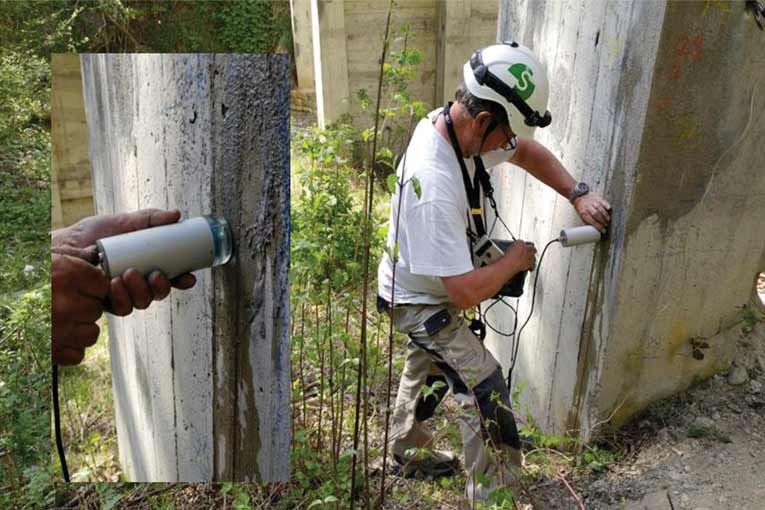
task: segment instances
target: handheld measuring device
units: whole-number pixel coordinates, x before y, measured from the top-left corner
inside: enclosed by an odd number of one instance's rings
[[[233,236],[228,222],[222,216],[204,215],[175,223],[153,227],[108,237],[96,241],[99,263],[106,276],[109,280],[124,273],[128,268],[135,268],[145,277],[157,269],[170,279],[195,270],[223,265],[231,259],[233,251]],[[53,388],[54,425],[57,448],[65,481],[69,483],[69,476],[61,434],[59,400],[58,395],[58,366],[53,364]]]
[[[493,263],[500,259],[510,248],[515,241],[492,239],[485,235],[474,242],[473,247],[473,253],[476,266],[480,268]],[[591,225],[585,225],[561,230],[558,240],[563,247],[568,247],[597,242],[603,239],[604,235]],[[519,297],[523,295],[523,291],[528,271],[521,271],[506,282],[492,299],[498,299],[502,297]]]
[[[174,223],[117,235],[100,239],[96,243],[101,267],[109,279],[122,274],[129,268],[134,268],[145,276],[156,270],[161,271],[170,279],[185,273],[204,268],[222,265],[230,260],[233,250],[233,241],[230,227],[225,218],[212,215],[206,215]]]

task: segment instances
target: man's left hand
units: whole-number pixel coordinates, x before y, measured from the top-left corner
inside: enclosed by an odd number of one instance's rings
[[[582,221],[597,228],[601,233],[605,233],[610,220],[610,216],[609,211],[611,207],[609,203],[602,198],[601,196],[594,192],[590,192],[575,199],[573,204]]]

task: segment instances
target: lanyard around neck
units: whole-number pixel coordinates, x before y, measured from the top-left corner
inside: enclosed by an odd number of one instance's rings
[[[494,208],[493,191],[490,183],[489,178],[482,160],[479,155],[473,158],[475,166],[475,172],[472,184],[471,182],[456,135],[450,115],[449,110],[452,103],[448,102],[443,109],[444,118],[451,143],[460,166],[464,185],[466,192],[470,209],[470,215],[472,216],[476,229],[476,236],[481,237],[486,234],[483,218],[480,196],[482,185],[484,193]]]

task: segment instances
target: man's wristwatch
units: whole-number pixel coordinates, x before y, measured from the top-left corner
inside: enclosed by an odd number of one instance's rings
[[[585,195],[590,192],[590,188],[586,183],[582,182],[578,182],[574,189],[569,197],[569,201],[573,204],[575,199],[581,196]]]

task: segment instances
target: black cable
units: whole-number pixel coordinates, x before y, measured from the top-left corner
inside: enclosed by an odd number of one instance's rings
[[[508,372],[507,381],[508,388],[511,388],[511,379],[513,370],[517,359],[517,354],[520,344],[521,333],[532,317],[535,302],[536,290],[541,267],[544,256],[548,248],[553,244],[561,241],[558,239],[553,239],[547,243],[543,250],[536,268],[536,272],[532,292],[532,302],[528,317],[519,330],[515,339],[515,351],[513,354],[511,365]]]
[[[511,388],[511,384],[512,372],[515,365],[520,344],[520,335],[532,316],[535,302],[536,290],[542,262],[547,249],[556,242],[561,242],[557,238],[550,241],[545,245],[536,268],[536,272],[532,292],[532,302],[528,317],[519,330],[517,330],[518,317],[517,308],[519,300],[516,300],[516,308],[504,301],[502,297],[495,299],[493,303],[487,307],[486,311],[482,313],[479,304],[478,316],[488,328],[498,335],[513,338],[511,346],[512,354],[511,365],[508,372],[507,381],[508,390]],[[514,321],[512,333],[503,333],[491,325],[486,315],[493,306],[500,300],[514,312]],[[517,239],[499,214],[496,202],[490,192],[488,195],[484,194],[481,206],[485,210],[485,202],[488,199],[494,212],[494,220],[487,234],[490,238],[498,220],[508,233],[514,242],[518,240]]]
[[[494,300],[494,302],[490,304],[482,315],[485,325],[495,333],[501,336],[510,337],[515,335],[516,327],[517,329],[518,318],[516,309],[510,304],[503,300],[505,299],[501,297]],[[489,310],[495,306],[500,301],[513,311],[514,315],[514,323],[512,331],[508,333],[504,333],[491,325],[486,314],[488,314]]]
[[[499,215],[496,215],[496,219],[499,220],[502,225],[503,225],[510,235],[512,240],[515,241],[517,240],[513,234],[512,232]]]
[[[492,197],[491,201],[491,205],[494,212],[494,218],[491,227],[487,234],[490,239],[498,220],[501,223],[513,241],[517,240],[513,233],[506,224],[499,214],[498,209],[496,205],[496,201]],[[484,195],[483,200],[483,207],[485,211],[485,206],[486,198]]]
[[[68,484],[70,481],[69,474],[66,462],[61,432],[58,387],[58,365],[54,364],[52,366],[52,393],[54,416],[54,424],[56,443],[59,457],[63,473],[64,479]]]

